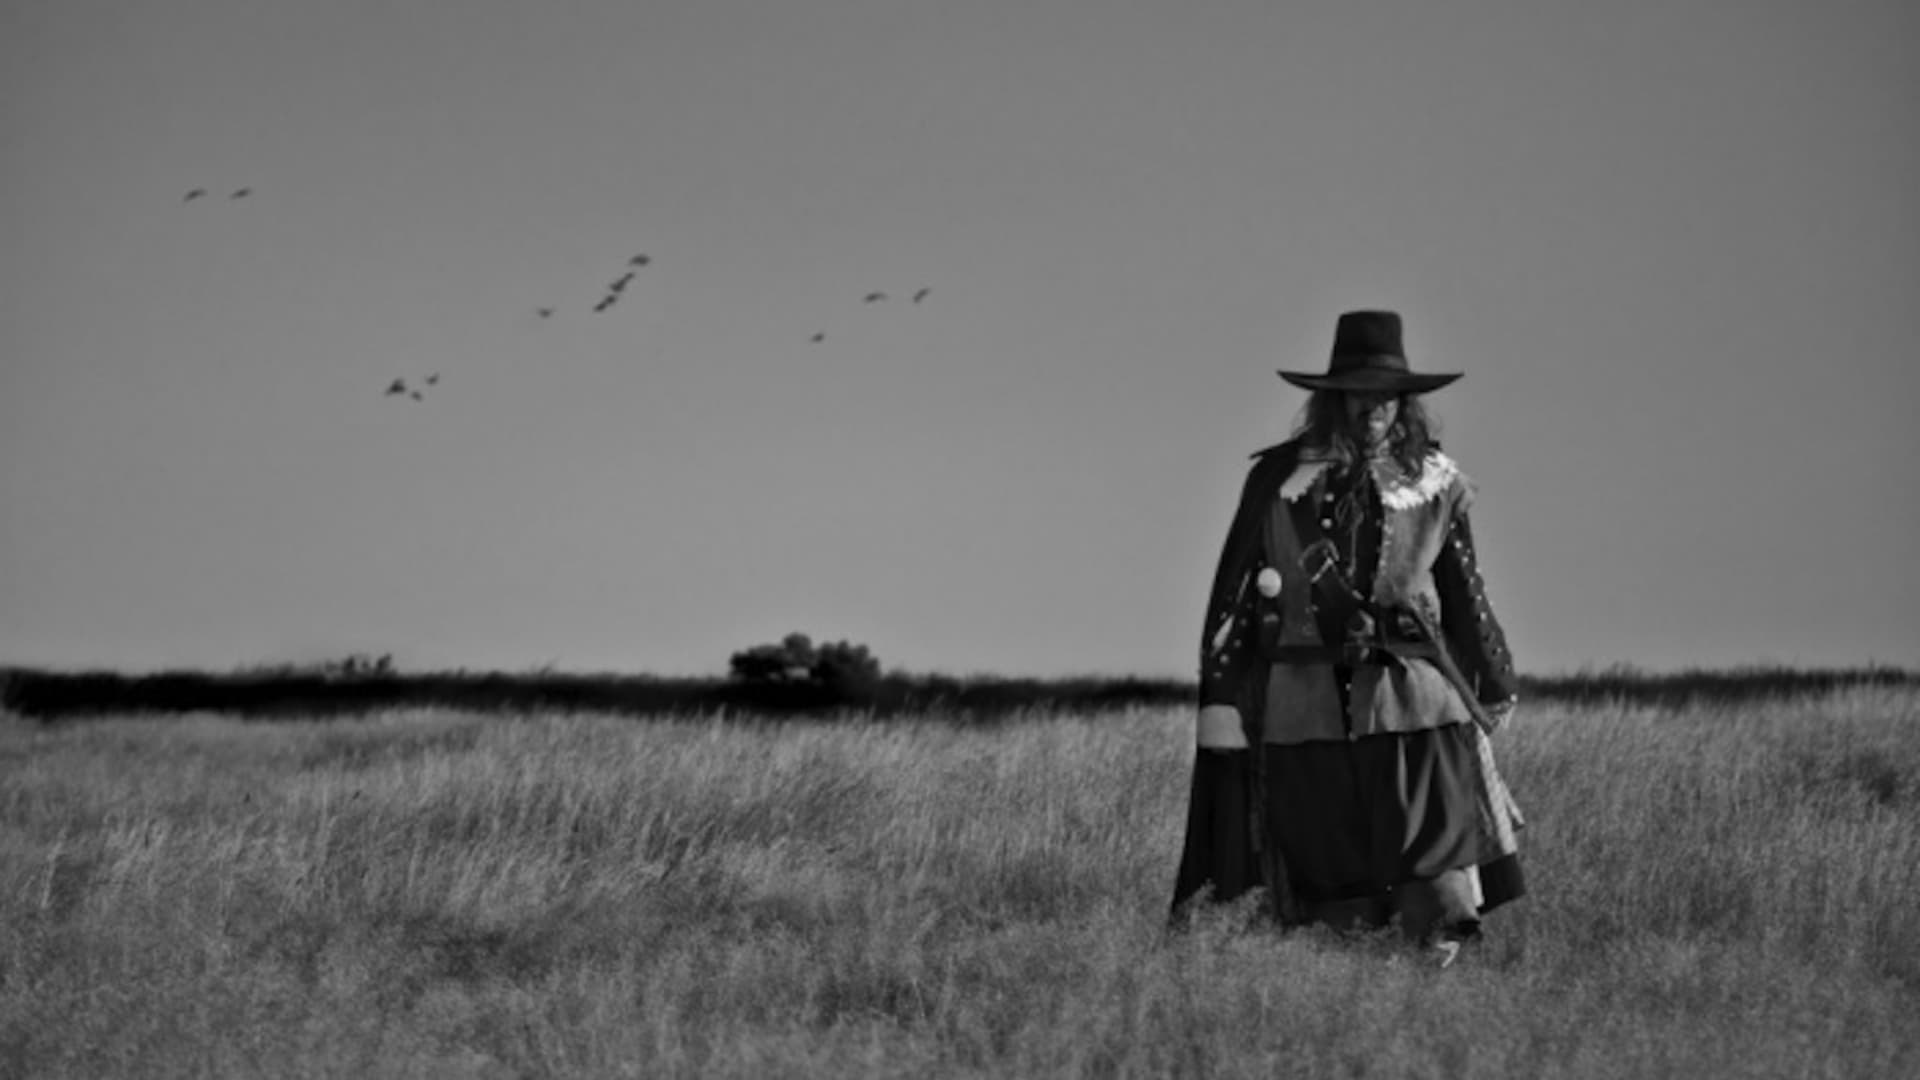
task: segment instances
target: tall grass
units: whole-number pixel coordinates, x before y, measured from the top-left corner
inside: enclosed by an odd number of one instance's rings
[[[494,718],[420,710],[355,721],[247,723],[215,718],[0,727],[0,1076],[1433,1076],[1892,1076],[1920,1071],[1920,693],[1908,687],[1859,687],[1736,707],[1547,706],[1521,715],[1500,738],[1503,765],[1530,822],[1522,837],[1534,895],[1489,919],[1490,940],[1446,971],[1391,938],[1268,931],[1244,907],[1217,911],[1184,934],[1163,931],[1193,754],[1184,710],[1035,715],[984,728],[926,722],[753,724],[538,714]]]

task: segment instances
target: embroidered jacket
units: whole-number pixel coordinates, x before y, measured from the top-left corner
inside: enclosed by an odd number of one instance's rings
[[[1335,530],[1334,464],[1291,441],[1257,454],[1222,551],[1208,605],[1201,651],[1201,706],[1233,705],[1249,741],[1285,744],[1348,739],[1470,722],[1468,706],[1431,660],[1386,649],[1370,652],[1359,664],[1336,666],[1320,647],[1335,646],[1301,556],[1310,545]],[[1485,597],[1468,519],[1474,488],[1451,458],[1431,450],[1418,477],[1408,476],[1390,457],[1370,461],[1380,529],[1367,546],[1372,579],[1365,599],[1378,626],[1374,641],[1417,646],[1424,636],[1408,612],[1423,613],[1483,705],[1513,701],[1517,682],[1504,635]]]

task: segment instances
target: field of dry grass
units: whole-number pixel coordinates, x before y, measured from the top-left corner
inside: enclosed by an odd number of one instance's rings
[[[408,711],[365,720],[253,723],[211,717],[110,719],[50,727],[0,721],[0,1076],[1240,1076],[1920,1076],[1920,695],[1910,688],[1857,688],[1733,707],[1536,706],[1500,737],[1503,767],[1531,823],[1522,838],[1534,895],[1489,920],[1490,940],[1445,972],[1389,939],[1274,933],[1226,911],[1188,934],[1163,933],[1190,769],[1189,717],[1176,709],[1045,716],[969,728],[924,722],[752,724]]]

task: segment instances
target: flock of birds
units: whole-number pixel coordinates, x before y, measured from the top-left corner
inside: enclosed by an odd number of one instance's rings
[[[622,273],[607,284],[605,293],[591,308],[594,313],[604,313],[618,303],[627,287],[636,279],[638,269],[647,267],[652,261],[649,255],[643,253],[635,255],[628,260]],[[871,304],[884,302],[890,299],[888,292],[875,290],[864,295],[862,303]],[[931,288],[923,286],[910,295],[910,303],[922,304],[931,294]],[[558,312],[555,306],[540,306],[534,310],[541,319],[551,319]],[[816,345],[827,340],[825,331],[816,331],[809,340]]]
[[[870,304],[884,302],[890,299],[889,295],[882,291],[873,291],[863,296],[863,303]],[[912,304],[921,304],[931,293],[931,287],[921,287],[909,298]],[[810,341],[816,344],[824,342],[827,338],[823,330],[813,334]]]
[[[409,387],[403,378],[396,378],[389,386],[383,396],[405,396],[415,401],[424,401],[423,391],[418,387]],[[440,377],[437,372],[427,376],[423,381],[423,386],[432,387],[438,384]]]
[[[628,259],[621,274],[606,285],[604,293],[591,309],[596,314],[605,313],[618,303],[626,289],[636,280],[638,272],[651,264],[652,257],[641,252]],[[399,397],[417,402],[424,401],[425,389],[438,386],[441,374],[436,372],[427,376],[417,384],[409,385],[405,378],[395,378],[384,391],[383,397]],[[212,197],[208,188],[197,187],[186,192],[182,202],[191,202]],[[865,305],[889,301],[889,293],[876,290],[865,294],[862,301]],[[910,302],[917,305],[925,301],[931,294],[931,288],[922,286],[911,295]],[[253,192],[252,187],[242,187],[231,190],[227,197],[230,201],[248,198]],[[534,311],[541,320],[554,318],[558,309],[554,306],[538,306]],[[825,331],[816,331],[809,340],[816,345],[827,340]]]
[[[182,201],[190,202],[209,197],[209,191],[205,188],[196,188],[187,192]],[[252,194],[252,189],[248,187],[243,187],[233,190],[228,196],[229,201],[247,198]]]

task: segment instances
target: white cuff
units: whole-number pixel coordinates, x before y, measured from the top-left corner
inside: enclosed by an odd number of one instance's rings
[[[1199,710],[1198,723],[1198,746],[1209,749],[1248,749],[1248,744],[1237,709],[1233,705],[1205,705]]]

